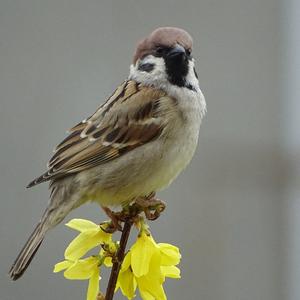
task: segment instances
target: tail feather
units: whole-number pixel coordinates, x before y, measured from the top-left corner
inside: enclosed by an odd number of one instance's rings
[[[29,265],[41,244],[44,238],[45,234],[47,230],[44,225],[44,222],[40,222],[36,227],[27,241],[25,245],[22,249],[12,266],[9,272],[9,276],[10,276],[12,280],[16,280],[20,277],[21,277]]]
[[[73,194],[76,193],[76,190],[72,184],[72,179],[67,178],[63,181],[52,183],[51,200],[42,217],[40,222],[39,222],[16,259],[11,268],[9,272],[9,276],[14,280],[17,280],[25,271],[29,265],[41,244],[44,238],[47,231],[55,226],[60,223],[71,210],[77,207],[81,203],[77,197],[73,197]]]

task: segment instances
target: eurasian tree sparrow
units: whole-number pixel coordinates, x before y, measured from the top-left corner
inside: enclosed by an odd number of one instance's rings
[[[61,222],[70,211],[88,201],[95,201],[105,206],[125,205],[140,197],[145,197],[168,186],[187,165],[195,152],[201,120],[206,111],[206,103],[199,86],[192,55],[192,38],[187,32],[179,28],[163,27],[155,30],[138,44],[130,68],[129,78],[119,86],[108,100],[98,108],[94,114],[70,129],[69,134],[56,148],[53,156],[48,163],[48,171],[30,183],[28,187],[50,180],[51,195],[49,204],[39,222],[11,268],[10,275],[13,280],[18,279],[25,271],[42,242],[47,231]]]

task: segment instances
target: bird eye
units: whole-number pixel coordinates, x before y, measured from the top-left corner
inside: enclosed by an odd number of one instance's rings
[[[159,47],[156,48],[155,51],[157,55],[164,55],[162,54],[166,51],[165,50],[164,48],[159,46]]]
[[[191,49],[186,49],[186,53],[189,58],[191,55]]]

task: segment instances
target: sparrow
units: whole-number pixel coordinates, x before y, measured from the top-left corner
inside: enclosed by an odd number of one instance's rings
[[[31,187],[46,181],[50,181],[50,201],[39,222],[10,269],[9,276],[16,281],[24,272],[30,263],[42,242],[48,230],[60,223],[70,211],[89,201],[94,201],[106,207],[129,204],[139,197],[146,197],[167,187],[190,162],[196,149],[201,121],[206,111],[206,102],[200,88],[192,54],[192,37],[183,29],[172,27],[162,27],[155,30],[137,44],[130,69],[129,76],[93,114],[70,129],[69,134],[57,147],[47,166],[47,171],[27,185]]]

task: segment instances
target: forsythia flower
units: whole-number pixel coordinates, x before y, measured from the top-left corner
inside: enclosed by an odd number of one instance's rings
[[[181,256],[178,248],[172,245],[164,243],[156,243],[147,228],[147,226],[142,220],[139,224],[140,228],[140,233],[136,241],[126,255],[123,261],[117,282],[116,289],[120,288],[123,295],[130,299],[134,299],[137,287],[143,300],[167,300],[163,287],[163,284],[166,278],[180,278],[180,270],[175,266],[179,264]],[[102,228],[106,228],[107,224],[99,225],[87,220],[79,219],[74,219],[65,225],[71,228],[80,231],[79,235],[70,243],[65,252],[65,260],[56,264],[54,268],[54,273],[64,271],[64,277],[71,280],[89,280],[87,295],[87,300],[95,300],[99,292],[100,268],[103,264],[108,267],[112,267],[112,258],[115,258],[119,247],[118,243],[113,241],[111,234],[105,232]],[[82,259],[82,257],[90,250],[96,247],[101,247],[97,255]]]
[[[134,299],[137,286],[143,300],[163,300],[167,299],[162,285],[166,277],[175,278],[180,278],[180,270],[175,266],[179,263],[181,256],[178,248],[170,244],[162,243],[157,244],[147,230],[142,229],[140,235],[135,243],[125,257],[118,279],[117,286],[128,299]]]
[[[65,278],[72,280],[84,280],[88,279],[89,281],[87,296],[87,300],[95,300],[98,294],[99,290],[99,279],[100,281],[99,267],[101,263],[100,257],[94,256],[85,259],[74,261],[70,260],[66,260],[56,264],[54,268],[55,273],[65,270],[64,273]]]
[[[84,280],[88,279],[89,281],[87,296],[87,300],[95,300],[99,290],[100,271],[99,269],[101,265],[111,266],[111,257],[106,256],[106,253],[102,248],[99,255],[90,257],[83,259],[79,259],[95,246],[105,245],[109,253],[113,253],[116,252],[116,244],[112,242],[111,235],[107,233],[98,225],[90,221],[82,219],[74,219],[65,225],[71,228],[79,231],[80,233],[69,245],[65,251],[65,260],[55,265],[54,272],[56,273],[64,270],[64,277],[71,280]],[[106,226],[105,224],[100,226]]]
[[[65,225],[73,229],[80,231],[80,233],[69,245],[65,251],[65,258],[69,260],[73,260],[74,261],[80,258],[93,248],[101,244],[107,243],[107,244],[111,242],[111,234],[106,233],[100,226],[90,221],[82,219],[74,219]]]

